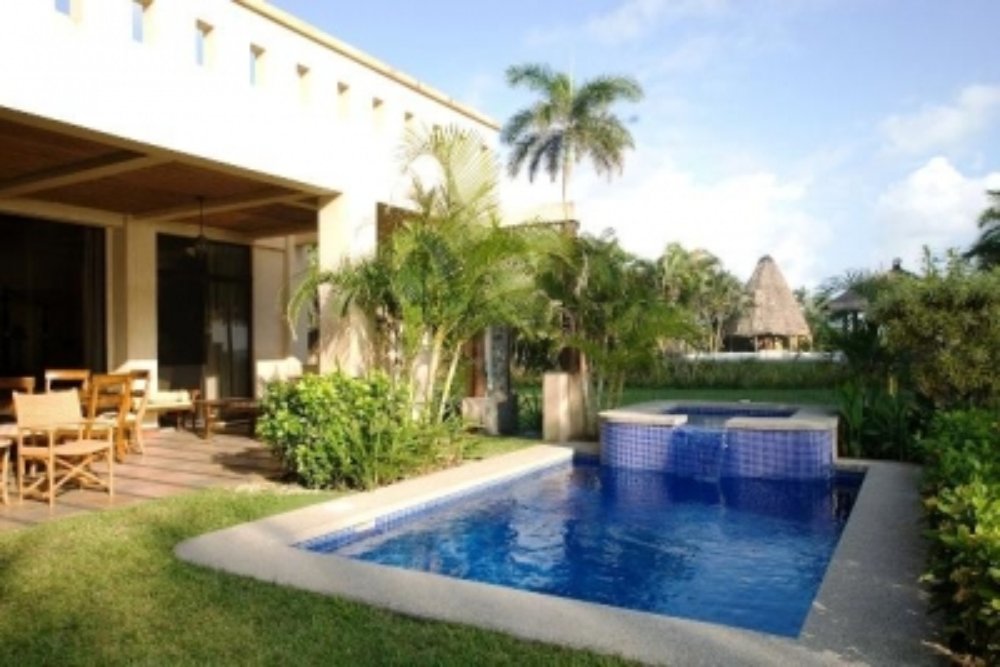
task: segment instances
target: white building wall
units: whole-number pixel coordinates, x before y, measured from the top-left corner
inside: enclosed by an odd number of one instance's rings
[[[75,0],[76,18],[57,12],[50,0],[2,0],[0,10],[0,106],[68,123],[148,146],[202,158],[324,192],[343,192],[362,167],[379,201],[394,203],[402,192],[393,155],[401,137],[406,113],[418,124],[455,124],[479,130],[489,144],[495,142],[495,128],[485,119],[446,100],[440,93],[425,94],[247,7],[268,6],[247,0],[152,0],[146,39],[142,44],[132,40],[132,0]],[[195,34],[198,21],[210,25],[211,61],[202,67],[195,62]],[[250,44],[263,48],[262,75],[257,85],[250,85]],[[298,66],[308,67],[307,93],[302,92]]]
[[[289,186],[320,196],[325,203],[317,214],[321,264],[327,267],[371,252],[375,248],[377,203],[400,205],[405,201],[406,184],[394,156],[407,126],[456,125],[478,131],[488,146],[496,143],[496,126],[491,120],[259,0],[152,0],[148,6],[142,43],[133,38],[132,0],[71,0],[71,16],[58,12],[52,0],[0,0],[0,107],[105,135],[111,143]],[[191,226],[124,220],[108,211],[70,211],[76,218],[110,227],[109,363],[116,367],[156,367],[156,232],[195,234]],[[254,250],[254,345],[258,380],[293,367],[295,359],[305,361],[304,336],[289,337],[282,318],[279,295],[302,267],[294,242],[286,240]],[[361,358],[357,329],[346,339],[327,313],[323,337],[328,349],[320,356],[321,367],[356,366]],[[66,220],[58,205],[0,200],[0,209]],[[210,26],[204,65],[196,63],[197,26]],[[250,45],[263,50],[256,84],[250,83]],[[209,237],[252,243],[236,234],[209,231]]]

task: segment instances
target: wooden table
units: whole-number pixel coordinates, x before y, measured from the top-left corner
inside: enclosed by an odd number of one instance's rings
[[[211,435],[213,425],[227,415],[237,415],[246,417],[250,420],[251,434],[255,432],[256,419],[259,411],[259,403],[256,398],[238,397],[215,399],[201,399],[197,401],[198,411],[202,424],[201,438],[206,439]]]

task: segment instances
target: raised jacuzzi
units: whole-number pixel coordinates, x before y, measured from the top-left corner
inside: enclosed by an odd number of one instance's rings
[[[665,473],[706,479],[733,478],[787,479],[827,479],[833,474],[836,457],[838,418],[833,411],[821,407],[776,404],[656,401],[601,412],[601,462],[610,466],[660,471]]]

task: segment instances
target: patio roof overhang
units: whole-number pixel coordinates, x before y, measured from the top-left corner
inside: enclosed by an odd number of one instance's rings
[[[272,236],[315,233],[319,198],[335,194],[307,185],[134,142],[51,120],[38,118],[0,107],[0,210],[37,216],[116,225],[126,218],[139,221],[198,224],[203,201],[204,226],[253,239]]]

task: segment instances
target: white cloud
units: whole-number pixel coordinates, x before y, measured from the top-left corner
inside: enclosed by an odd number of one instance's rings
[[[668,74],[689,72],[703,69],[721,55],[724,50],[724,42],[719,36],[711,34],[705,34],[694,37],[683,42],[659,61],[657,69],[659,73]]]
[[[729,8],[732,0],[624,0],[612,10],[591,16],[579,24],[542,30],[532,30],[528,36],[528,43],[538,45],[551,44],[556,42],[574,40],[585,37],[606,45],[616,45],[633,41],[648,34],[662,23],[692,17],[721,14]]]
[[[661,21],[718,12],[728,6],[728,0],[628,0],[613,10],[604,14],[592,17],[585,25],[585,31],[598,41],[607,44],[617,44],[630,41],[644,34]]]
[[[937,253],[952,247],[966,247],[978,234],[976,223],[978,216],[987,205],[986,190],[1000,187],[1000,172],[994,172],[980,178],[968,177],[957,170],[946,157],[937,156],[899,182],[892,185],[880,196],[876,206],[876,219],[880,227],[883,257],[901,257],[906,265],[913,267],[918,266],[924,244]]]
[[[1000,115],[1000,85],[972,85],[963,89],[952,104],[927,106],[911,114],[893,115],[883,121],[881,128],[891,150],[901,153],[918,155],[939,151],[947,152],[960,148],[963,144],[988,128]]]
[[[626,176],[613,182],[581,175],[580,182],[574,185],[578,214],[584,231],[596,234],[607,228],[614,229],[623,246],[636,254],[651,258],[659,256],[669,242],[676,241],[689,248],[704,248],[720,257],[726,267],[743,280],[748,278],[759,258],[766,253],[773,256],[792,286],[817,283],[822,277],[817,259],[830,235],[828,228],[801,210],[807,189],[801,184],[781,181],[775,174],[762,170],[733,175],[714,182],[703,182],[666,161],[644,165],[637,159],[627,169]],[[528,201],[559,201],[558,187],[547,182],[528,186],[526,179],[505,186],[505,201],[515,209],[523,209]]]

